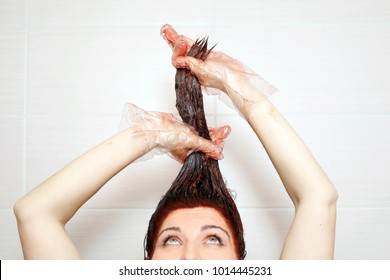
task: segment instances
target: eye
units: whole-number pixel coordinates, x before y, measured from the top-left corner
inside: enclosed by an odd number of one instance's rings
[[[181,244],[179,238],[178,238],[175,236],[168,236],[164,239],[163,243],[164,247],[166,245],[179,245]]]
[[[219,236],[215,235],[212,235],[207,237],[206,242],[207,244],[220,245],[220,246],[224,245],[221,238]]]

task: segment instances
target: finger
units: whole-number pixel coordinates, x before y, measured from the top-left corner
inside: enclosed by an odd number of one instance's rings
[[[178,34],[173,27],[168,24],[163,25],[160,30],[160,35],[165,39],[170,47],[173,48],[175,44]]]
[[[173,58],[172,59],[172,63],[174,67],[179,68],[185,68],[189,70],[198,78],[201,83],[203,81],[206,76],[206,72],[204,71],[205,63],[205,62],[199,59],[193,58],[195,57],[185,56],[177,56]]]
[[[229,125],[225,125],[220,127],[214,128],[210,128],[209,130],[210,136],[212,141],[217,143],[221,142],[226,139],[229,135],[231,131],[231,129]]]
[[[222,152],[223,148],[223,144],[215,144],[211,142],[209,143],[203,143],[205,142],[200,143],[199,140],[195,140],[197,145],[195,147],[191,144],[194,144],[189,142],[186,144],[189,146],[186,148],[178,148],[170,150],[170,156],[172,157],[181,163],[184,163],[185,159],[191,154],[196,151],[200,151],[206,154],[206,156],[207,156],[216,160],[220,160],[224,158]],[[208,141],[206,140],[206,142],[210,142]],[[188,147],[191,147],[193,148],[189,148]]]
[[[195,136],[191,136],[187,144],[187,149],[193,152],[196,151],[200,151],[206,154],[207,156],[217,160],[219,160],[223,158],[223,153],[222,155],[223,147],[223,143],[215,143],[211,141],[205,139],[201,137]]]
[[[207,154],[205,155],[216,160],[222,160],[224,158],[223,154],[223,150],[224,144],[221,142],[216,145],[216,148],[213,148],[213,150],[205,152],[203,153]]]
[[[175,45],[173,49],[172,58],[173,61],[176,57],[182,56],[184,56],[187,54],[189,46],[185,40],[184,36],[180,35],[182,36],[179,36],[175,43]]]
[[[167,42],[169,46],[173,49],[175,48],[176,42],[179,38],[181,36],[187,45],[187,46],[191,46],[193,44],[193,40],[190,39],[184,36],[183,35],[179,35],[176,31],[171,25],[167,24],[165,24],[160,30],[160,34]]]

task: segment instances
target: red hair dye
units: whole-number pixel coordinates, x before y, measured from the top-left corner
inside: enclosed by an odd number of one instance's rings
[[[145,239],[145,259],[151,259],[153,254],[159,230],[166,217],[174,210],[184,208],[207,207],[211,207],[217,210],[223,216],[234,235],[236,254],[238,259],[244,259],[246,254],[242,222],[237,208],[230,192],[226,186],[225,182],[219,168],[218,161],[207,157],[203,152],[195,152],[187,157],[178,175],[169,189],[159,202],[155,211],[151,217],[147,233]],[[194,127],[200,136],[211,141],[204,112],[203,99],[201,90],[201,86],[197,78],[188,69],[177,69],[175,81],[176,99],[176,107],[183,121],[188,124]],[[187,55],[200,59],[205,60],[211,50],[207,50],[207,39],[202,39],[195,42],[189,51]]]

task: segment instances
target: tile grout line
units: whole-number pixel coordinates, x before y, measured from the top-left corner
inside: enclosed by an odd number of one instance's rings
[[[85,211],[98,211],[102,212],[109,211],[134,211],[132,210],[141,211],[150,211],[154,212],[155,208],[156,207],[131,207],[127,208],[123,207],[114,208],[110,207],[87,207],[83,208],[83,207],[79,209]],[[390,207],[386,206],[377,206],[379,207],[373,206],[340,206],[336,209],[343,210],[379,210],[377,211],[384,210],[390,210]],[[251,206],[247,207],[242,207],[238,206],[238,210],[240,211],[245,210],[272,210],[270,211],[279,210],[283,210],[294,211],[294,207],[293,206],[289,207],[288,206],[282,207],[284,206],[276,207],[255,207]],[[0,210],[6,210],[1,208],[0,208]]]
[[[213,0],[212,3],[212,34],[215,40],[217,39],[216,30],[216,0]],[[217,98],[213,98],[213,103],[214,117],[215,127],[219,126],[218,125],[218,102]]]
[[[25,0],[25,29],[24,27],[25,32],[24,37],[24,63],[25,61],[24,68],[24,93],[23,100],[24,98],[23,111],[23,169],[22,190],[24,196],[27,191],[27,134],[28,128],[27,130],[28,122],[28,97],[27,93],[28,89],[28,52],[29,30],[29,0]]]
[[[218,28],[226,28],[237,27],[242,28],[265,27],[336,27],[383,27],[387,28],[390,27],[390,23],[372,22],[358,22],[352,23],[336,22],[332,23],[326,22],[277,22],[273,23],[265,22],[232,24],[228,23],[218,23]],[[158,23],[126,22],[128,23],[79,23],[75,24],[67,23],[32,23],[30,27],[41,28],[112,28],[119,27],[117,28],[138,27],[145,28],[158,27],[162,24]],[[215,18],[215,2],[212,2],[213,9],[212,21],[200,24],[201,23],[193,22],[189,23],[179,22],[176,25],[180,26],[203,27],[212,26],[216,27],[217,25]],[[0,27],[21,26],[17,24],[0,24]]]
[[[128,208],[122,207],[117,208],[107,207],[81,207],[78,211],[97,211],[101,212],[120,211],[149,211],[154,212],[156,207],[132,207]],[[390,207],[386,206],[377,206],[379,207],[371,206],[340,206],[336,208],[339,210],[378,210],[376,211],[390,210]],[[238,206],[239,212],[247,210],[268,210],[272,211],[279,210],[283,210],[294,211],[294,206],[288,207],[242,207]],[[0,211],[8,211],[11,210],[7,207],[0,207]]]

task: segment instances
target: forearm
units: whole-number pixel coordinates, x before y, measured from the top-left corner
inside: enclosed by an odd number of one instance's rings
[[[337,193],[327,176],[318,164],[304,143],[295,131],[270,102],[266,99],[276,89],[254,72],[240,62],[222,53],[212,51],[204,62],[189,56],[180,56],[183,52],[175,51],[172,59],[173,65],[178,68],[186,68],[196,75],[203,86],[218,89],[225,92],[238,110],[247,120],[263,145],[271,160],[295,206],[295,216],[281,255],[282,258],[333,258],[335,225]],[[185,50],[191,43],[183,44],[175,30],[169,26],[164,26],[161,33],[173,50],[184,45],[181,49]]]
[[[132,162],[154,148],[158,147],[176,154],[185,156],[194,151],[201,151],[217,159],[222,156],[222,143],[230,130],[222,127],[215,134],[215,143],[199,137],[191,128],[169,114],[158,112],[147,112],[131,104],[127,104],[124,110],[122,120],[131,127],[117,134],[84,154],[70,163],[61,170],[39,185],[15,204],[14,211],[17,218],[19,234],[25,258],[30,259],[79,259],[80,255],[65,230],[65,225],[83,204],[102,188],[104,184],[120,171]]]
[[[332,184],[327,176],[312,155],[302,140],[296,132],[272,104],[266,99],[256,103],[247,103],[243,109],[243,114],[251,126],[263,145],[281,179],[288,193],[295,204],[302,201],[307,198],[322,200],[329,200],[336,199],[337,194]]]
[[[121,170],[133,161],[144,154],[150,149],[144,139],[143,133],[134,133],[130,128],[119,133],[93,148],[81,156],[70,163],[62,169],[42,183],[15,204],[15,211],[17,216],[26,218],[30,215],[43,217],[47,217],[65,224],[85,202],[89,199],[109,180]]]
[[[337,193],[330,180],[311,154],[307,147],[295,131],[277,110],[268,100],[264,100],[255,104],[247,104],[243,113],[263,145],[295,206],[295,216],[281,252],[281,259],[333,259],[334,249]]]

